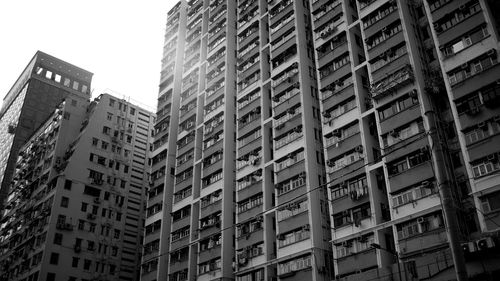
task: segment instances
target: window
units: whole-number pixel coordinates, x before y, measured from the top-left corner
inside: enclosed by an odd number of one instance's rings
[[[406,156],[402,159],[397,160],[388,164],[387,165],[389,176],[393,176],[406,171],[409,169],[421,164],[430,160],[430,155],[426,146],[420,150],[415,151],[412,153]]]
[[[199,274],[202,274],[207,273],[211,271],[217,270],[221,268],[221,258],[217,258],[212,260],[199,264]]]
[[[61,233],[55,233],[54,237],[53,244],[57,245],[61,245],[62,243],[63,238],[63,234]]]
[[[46,281],[55,281],[56,279],[56,274],[51,272],[48,272],[47,274]]]
[[[472,166],[473,173],[476,178],[484,176],[494,172],[500,170],[500,164],[498,161],[492,162],[494,161],[487,161],[483,162],[473,165]]]
[[[408,190],[401,192],[403,193],[394,194],[392,198],[393,202],[393,208],[407,204],[414,201],[428,196],[437,192],[433,183],[425,181],[417,185],[412,187]]]
[[[51,253],[50,260],[50,264],[55,265],[59,264],[58,263],[59,258],[59,254],[57,253],[53,253],[55,252]]]
[[[61,199],[61,205],[59,206],[66,208],[68,207],[69,203],[69,199],[68,197],[64,197],[64,195]]]
[[[242,201],[238,203],[238,210],[237,208],[238,213],[241,213],[256,207],[262,205],[263,201],[263,197],[262,193],[256,195]]]
[[[73,81],[73,88],[74,90],[78,90],[79,86],[79,82],[75,81]]]
[[[308,256],[301,257],[281,263],[278,264],[278,275],[282,275],[288,273],[305,269],[311,267],[312,263],[311,258],[312,257],[308,255]]]
[[[97,138],[92,138],[92,146],[97,146],[99,141]]]
[[[92,261],[87,259],[84,259],[84,270],[89,271],[91,267]]]
[[[69,190],[71,190],[72,185],[72,181],[70,180],[65,180],[64,189]]]
[[[480,197],[481,205],[481,207],[484,213],[487,213],[496,212],[500,210],[500,192],[498,191],[496,192],[490,193],[484,196]]]
[[[292,178],[279,183],[276,186],[278,196],[300,187],[304,186],[306,183],[305,173],[296,176]]]
[[[291,231],[284,234],[280,234],[278,238],[278,246],[280,247],[284,247],[301,241],[307,239],[309,239],[310,235],[310,228],[308,224],[304,226]]]
[[[110,135],[111,133],[111,128],[110,128],[106,126],[104,126],[102,132],[107,135]]]
[[[74,268],[78,268],[79,260],[79,258],[77,257],[73,257],[72,260],[72,267]]]
[[[381,121],[386,119],[413,106],[417,104],[418,104],[418,99],[416,95],[406,95],[400,99],[399,99],[385,107],[379,110],[379,116],[381,120]]]
[[[430,231],[444,227],[443,219],[441,213],[435,213],[429,215],[408,221],[397,225],[397,230],[399,240],[410,238]]]

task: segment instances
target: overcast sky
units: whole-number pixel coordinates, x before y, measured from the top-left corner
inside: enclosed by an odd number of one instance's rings
[[[53,0],[18,0],[16,1],[0,1],[0,95],[2,100],[37,50],[42,51],[94,73],[92,85],[94,97],[104,91],[111,90],[117,95],[141,102],[155,109],[160,73],[163,40],[167,11],[176,4],[179,0],[151,0],[143,1],[121,0],[87,0],[83,1]]]

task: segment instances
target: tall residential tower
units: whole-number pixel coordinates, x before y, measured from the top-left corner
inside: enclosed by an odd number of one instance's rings
[[[179,2],[168,14],[155,136],[142,273],[142,280],[395,280],[443,280],[465,275],[498,274],[499,188],[498,100],[500,72],[496,71],[499,43],[498,22],[492,15],[499,4],[484,0],[305,0],[301,1],[255,0],[192,0]]]
[[[92,73],[42,52],[38,51],[32,59],[4,98],[0,114],[0,207],[6,198],[17,158],[19,149],[25,142],[51,113],[56,106],[66,97],[72,97],[82,101],[90,97],[90,88]]]
[[[6,204],[5,211],[2,215],[0,237],[0,280],[75,280],[138,280],[139,275],[146,191],[148,176],[146,169],[149,156],[149,141],[154,119],[153,114],[127,101],[103,93],[92,101],[68,97],[53,110],[22,146],[15,162],[15,171]]]

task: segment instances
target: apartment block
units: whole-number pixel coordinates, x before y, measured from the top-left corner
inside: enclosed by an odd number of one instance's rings
[[[92,73],[59,59],[42,52],[38,51],[28,64],[4,98],[0,114],[0,126],[1,130],[0,139],[1,146],[0,151],[0,207],[4,202],[8,193],[15,167],[19,149],[50,114],[53,110],[64,98],[69,97],[83,101],[90,97],[90,88]]]
[[[420,280],[448,280],[467,271],[471,279],[498,275],[498,198],[498,93],[497,51],[499,23],[491,14],[499,7],[494,1],[474,0],[464,1],[338,0],[289,1],[265,0],[213,1],[179,1],[168,14],[158,110],[163,116],[157,120],[148,208],[156,208],[147,219],[146,247],[143,259],[142,280]]]
[[[1,222],[1,280],[137,280],[139,275],[146,191],[148,176],[146,169],[149,156],[149,139],[153,129],[154,115],[146,110],[127,101],[107,94],[102,94],[91,102],[69,97],[59,105],[23,145],[16,160],[15,171]]]
[[[235,132],[236,65],[234,56],[236,51],[236,27],[232,23],[236,22],[236,3],[232,1],[198,1],[180,1],[168,14],[158,107],[158,116],[155,129],[148,207],[146,222],[145,247],[142,264],[142,280],[209,280],[215,278],[222,280],[233,280],[234,244],[221,241],[234,241],[234,195],[235,169]]]
[[[495,57],[497,51],[484,47],[490,39],[491,49],[498,48],[498,31],[488,18],[492,10],[479,1],[353,1],[317,1],[311,2],[314,22],[316,56],[322,102],[323,129],[332,227],[335,277],[345,280],[446,280],[455,278],[453,250],[451,240],[465,247],[457,252],[459,256],[467,255],[469,245],[480,255],[488,254],[480,267],[477,254],[474,259],[467,259],[467,271],[471,277],[498,271],[497,256],[491,254],[496,248],[498,228],[490,219],[479,219],[481,204],[489,198],[494,202],[494,187],[491,197],[474,195],[474,165],[495,155],[499,147],[491,137],[490,147],[485,149],[482,155],[470,150],[464,140],[466,131],[460,124],[466,115],[457,115],[457,97],[449,83],[459,83],[447,68],[453,59],[456,67],[473,68],[467,62],[473,54],[485,53],[485,57]],[[494,85],[500,76],[492,70],[476,76],[479,81],[467,83],[468,87],[477,89]],[[453,27],[473,13],[481,18],[480,23],[459,27],[445,34],[444,29]],[[490,34],[495,34],[477,47],[470,41],[464,45],[459,45],[468,34],[474,34],[475,44]],[[459,51],[470,45],[470,54],[446,59],[444,55]],[[489,174],[495,172],[491,163],[491,169],[480,167],[476,173]],[[499,113],[498,109],[491,109],[490,118]],[[486,62],[492,68],[497,62],[493,59]],[[449,27],[444,27],[446,19],[450,21]],[[441,30],[436,34],[435,28],[443,26]],[[447,209],[448,201],[453,207]]]

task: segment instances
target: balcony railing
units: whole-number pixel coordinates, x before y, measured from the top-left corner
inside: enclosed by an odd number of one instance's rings
[[[398,89],[413,81],[414,77],[412,66],[408,64],[402,68],[392,73],[388,77],[376,82],[371,85],[370,90],[370,94],[373,99],[380,98],[388,94],[392,93]]]

